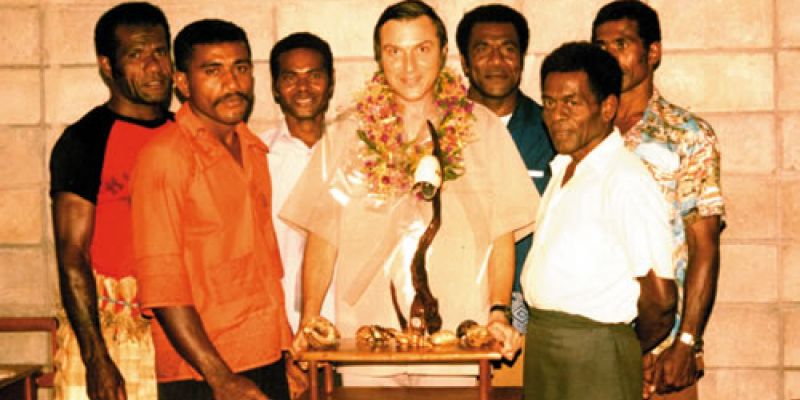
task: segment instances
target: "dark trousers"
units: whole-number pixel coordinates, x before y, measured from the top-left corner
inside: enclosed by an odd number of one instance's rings
[[[290,398],[284,360],[283,359],[269,365],[238,373],[238,375],[245,377],[253,381],[268,398],[272,400],[289,400]],[[213,400],[213,393],[209,385],[205,381],[185,380],[181,381],[162,383],[158,383],[158,400]]]
[[[526,337],[524,376],[524,392],[526,400],[640,400],[642,396],[642,378],[641,349],[633,328],[628,324],[605,324],[580,316],[554,311],[537,310],[532,307]]]

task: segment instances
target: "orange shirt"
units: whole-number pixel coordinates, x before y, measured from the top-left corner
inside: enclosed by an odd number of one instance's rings
[[[133,241],[141,304],[144,309],[193,305],[199,314],[208,337],[227,364],[237,372],[273,363],[281,358],[281,349],[288,347],[291,333],[284,310],[284,294],[280,282],[283,272],[271,218],[271,183],[266,158],[267,147],[242,124],[236,127],[242,151],[243,166],[239,165],[217,139],[203,127],[188,105],[184,104],[177,114],[175,124],[149,143],[141,152],[133,174],[132,189]],[[162,329],[153,319],[153,338],[156,351],[157,380],[161,382],[202,378],[173,348]]]

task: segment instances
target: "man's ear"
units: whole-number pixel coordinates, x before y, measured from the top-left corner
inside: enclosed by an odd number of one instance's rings
[[[113,67],[110,58],[106,56],[97,56],[97,61],[101,75],[102,75],[103,79],[108,80],[113,80]]]
[[[276,86],[277,86],[277,81],[278,80],[274,79],[271,82],[271,91],[272,97],[276,104],[279,104],[279,93]]]
[[[330,79],[327,96],[329,101],[333,96],[334,94],[335,82],[335,69],[332,68],[330,72]]]
[[[462,70],[464,76],[469,77],[469,65],[467,59],[464,55],[460,55],[460,59]]]
[[[619,100],[616,95],[609,95],[601,104],[601,114],[603,121],[609,123],[613,122],[617,112]]]
[[[185,72],[178,71],[176,70],[173,76],[174,83],[179,95],[183,99],[187,99],[191,97],[188,81],[188,77]]]
[[[662,46],[661,42],[653,42],[648,46],[647,61],[648,65],[654,70],[660,65],[662,54]]]

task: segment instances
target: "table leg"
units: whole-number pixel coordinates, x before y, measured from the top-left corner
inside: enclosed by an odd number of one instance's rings
[[[331,361],[324,364],[324,368],[325,392],[328,396],[333,393],[334,381],[333,370]]]
[[[488,360],[483,359],[479,361],[479,400],[489,400],[490,384],[490,366]]]
[[[317,362],[312,360],[313,361],[309,361],[308,372],[310,383],[310,388],[309,386],[310,394],[310,400],[318,400],[319,388]]]
[[[33,376],[26,378],[26,399],[31,400],[37,400],[37,387],[34,380]]]

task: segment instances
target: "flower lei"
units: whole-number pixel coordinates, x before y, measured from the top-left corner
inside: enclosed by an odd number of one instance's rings
[[[367,193],[387,198],[392,198],[409,192],[413,184],[414,172],[420,159],[426,155],[432,154],[432,144],[427,135],[422,135],[411,141],[405,141],[404,125],[401,115],[401,105],[397,103],[383,73],[379,71],[374,74],[365,91],[355,105],[359,121],[359,128],[357,132],[361,145],[358,151],[358,168],[366,179]],[[474,117],[472,113],[474,105],[466,96],[466,89],[461,80],[450,68],[443,68],[435,84],[435,102],[441,121],[436,128],[443,154],[441,168],[443,181],[454,180],[465,173],[463,149],[472,138],[471,128]]]

